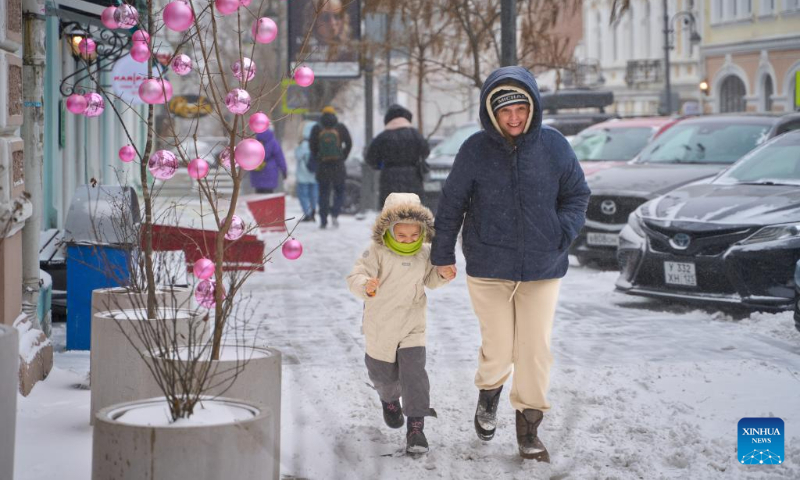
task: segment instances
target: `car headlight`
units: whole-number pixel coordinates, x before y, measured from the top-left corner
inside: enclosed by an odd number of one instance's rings
[[[643,222],[641,214],[639,209],[635,209],[629,216],[628,220],[628,224],[636,234],[644,238],[646,235],[643,228]]]
[[[766,242],[776,241],[794,238],[800,238],[800,223],[794,223],[790,224],[786,224],[763,227],[752,235],[741,242],[741,245],[747,245]]]

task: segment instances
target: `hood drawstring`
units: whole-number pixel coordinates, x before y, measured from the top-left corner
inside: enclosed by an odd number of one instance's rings
[[[515,283],[515,287],[511,294],[511,295],[508,300],[509,304],[513,299],[513,298],[519,287],[522,282],[518,281],[516,282]]]

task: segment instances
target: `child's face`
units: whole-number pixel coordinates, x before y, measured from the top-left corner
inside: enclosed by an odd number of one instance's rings
[[[397,241],[401,243],[414,243],[419,239],[421,232],[421,228],[419,224],[399,223],[394,226],[394,236]]]

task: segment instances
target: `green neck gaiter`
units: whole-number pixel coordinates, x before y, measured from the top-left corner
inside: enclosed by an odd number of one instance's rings
[[[410,256],[416,254],[420,249],[424,240],[424,233],[420,236],[418,240],[412,243],[401,243],[394,239],[389,230],[384,233],[383,239],[386,246],[396,253],[403,256]]]

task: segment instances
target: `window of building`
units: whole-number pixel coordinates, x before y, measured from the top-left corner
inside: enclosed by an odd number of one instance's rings
[[[595,23],[596,27],[596,39],[595,43],[596,53],[596,58],[601,64],[603,60],[603,51],[602,44],[603,46],[602,37],[602,22],[600,13],[598,12],[596,15]]]
[[[763,107],[765,112],[768,112],[772,111],[773,105],[772,96],[774,92],[774,87],[772,78],[770,75],[766,75],[764,79],[763,94]]]
[[[724,4],[725,0],[712,0],[712,22],[716,23],[722,21],[724,17]]]
[[[770,15],[774,14],[775,10],[775,0],[761,0],[760,5],[760,15]]]
[[[720,113],[737,112],[744,112],[746,108],[745,96],[746,92],[744,83],[740,78],[734,75],[730,75],[722,82],[720,90]]]
[[[652,33],[650,28],[651,16],[651,11],[650,2],[646,0],[644,10],[644,15],[642,18],[642,32],[644,32],[644,51],[642,57],[645,59],[650,58],[651,52],[651,37]]]
[[[800,10],[800,1],[798,0],[783,0],[784,10],[787,11],[795,11]]]

